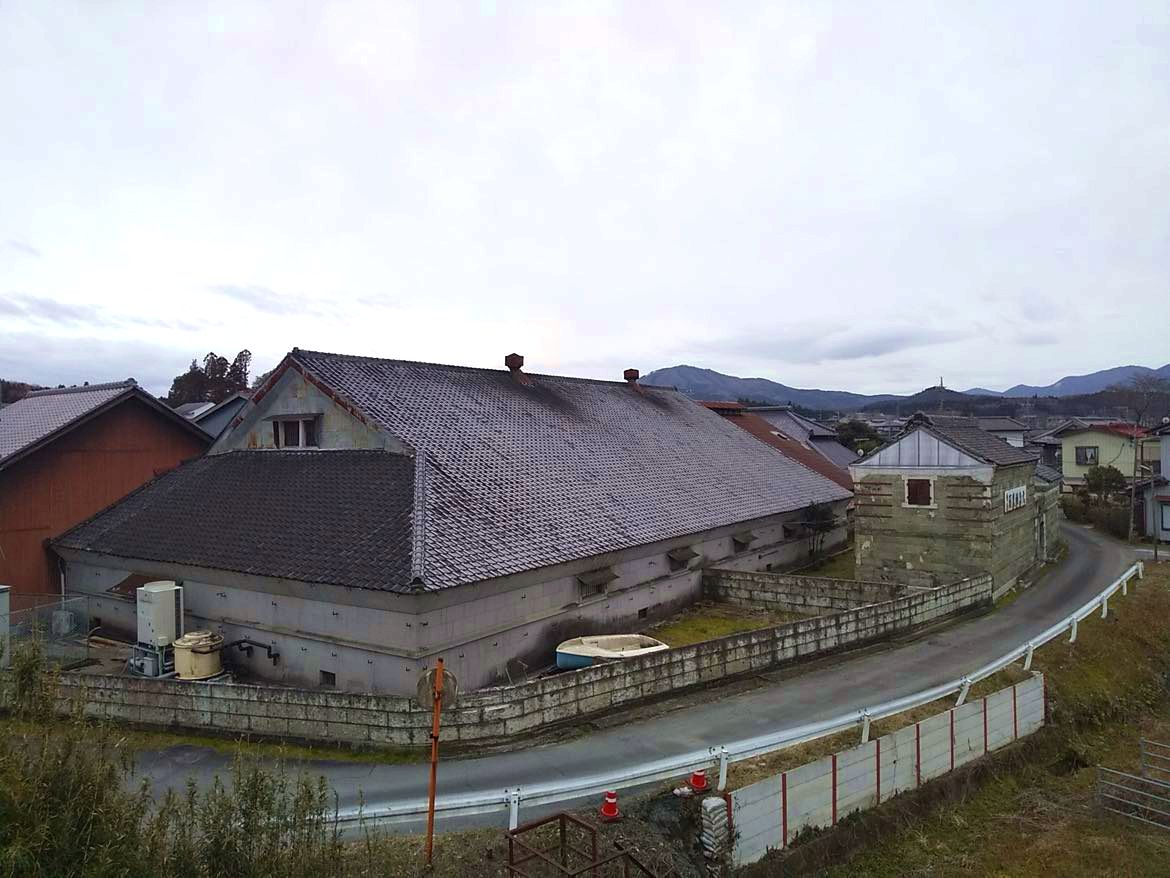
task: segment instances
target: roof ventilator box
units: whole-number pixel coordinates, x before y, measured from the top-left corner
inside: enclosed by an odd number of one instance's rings
[[[173,642],[183,634],[183,588],[174,581],[158,581],[145,584],[136,590],[137,604],[137,642],[129,662],[129,670],[136,675],[157,678],[175,676]]]

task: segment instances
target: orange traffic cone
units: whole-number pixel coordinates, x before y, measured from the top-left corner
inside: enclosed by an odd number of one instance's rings
[[[613,822],[621,819],[621,815],[618,806],[616,791],[607,791],[604,795],[604,800],[600,810],[600,820],[603,822]]]
[[[690,787],[697,792],[705,791],[708,787],[705,769],[699,769],[692,772],[689,783]]]

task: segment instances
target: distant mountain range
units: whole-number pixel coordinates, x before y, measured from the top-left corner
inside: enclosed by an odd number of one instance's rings
[[[1117,367],[1083,375],[1067,376],[1047,386],[1036,386],[1020,384],[1001,392],[978,387],[967,390],[965,394],[1012,397],[1051,396],[1059,397],[1081,395],[1095,393],[1129,381],[1134,375],[1151,374],[1170,381],[1170,363],[1158,369],[1133,365]]]
[[[1140,366],[1124,366],[1080,376],[1068,376],[1046,387],[1018,385],[1001,392],[975,387],[963,393],[934,386],[911,396],[889,394],[865,395],[845,391],[795,388],[763,378],[741,378],[694,366],[680,365],[656,370],[642,377],[643,383],[675,387],[694,399],[713,400],[750,400],[773,404],[789,404],[818,411],[851,411],[879,407],[883,403],[897,402],[901,408],[936,406],[942,404],[978,403],[977,398],[1068,397],[1093,394],[1126,382],[1135,375],[1147,373],[1170,380],[1170,363],[1156,370]]]
[[[692,398],[707,400],[733,400],[746,399],[774,404],[790,404],[816,410],[856,410],[870,404],[903,398],[893,395],[867,395],[841,391],[793,388],[764,378],[741,378],[694,366],[679,365],[653,371],[642,378],[642,383],[675,387]]]

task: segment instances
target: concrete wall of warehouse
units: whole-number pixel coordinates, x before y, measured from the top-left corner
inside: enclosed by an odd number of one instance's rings
[[[444,721],[444,738],[462,742],[505,740],[623,706],[846,649],[918,627],[972,608],[991,604],[992,582],[987,575],[936,588],[913,590],[894,599],[753,632],[734,635],[621,662],[614,662],[513,685],[483,690],[463,696]],[[367,745],[421,745],[428,741],[430,716],[405,696],[318,691],[268,686],[221,684],[63,673],[58,676],[60,706],[64,712],[79,704],[89,716],[150,726],[206,730],[227,734],[288,738],[324,743]],[[790,577],[777,575],[778,587],[791,588]]]

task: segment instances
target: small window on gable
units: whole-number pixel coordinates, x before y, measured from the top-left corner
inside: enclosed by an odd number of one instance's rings
[[[315,417],[308,418],[283,418],[272,421],[274,446],[278,448],[317,448],[317,421]]]
[[[932,479],[910,478],[905,480],[906,494],[906,506],[930,507],[934,504]]]

